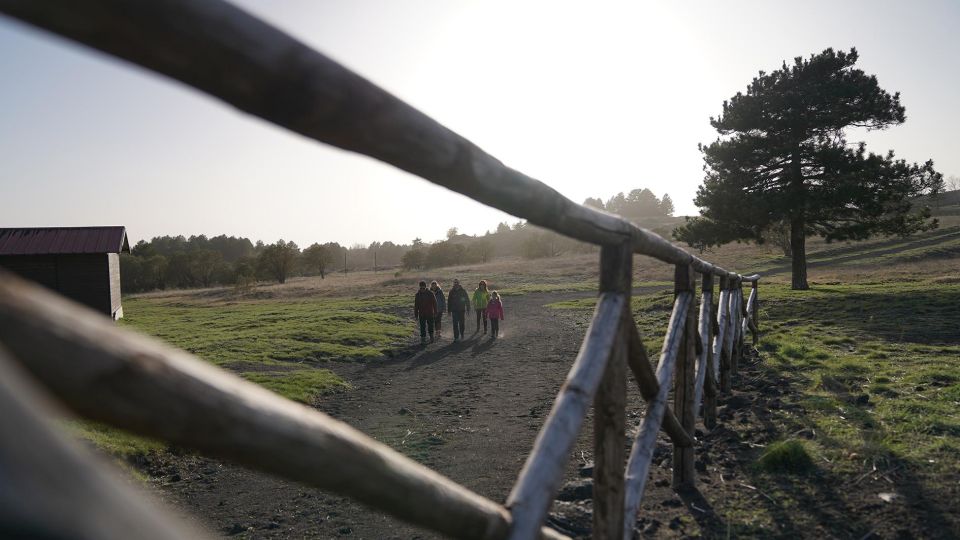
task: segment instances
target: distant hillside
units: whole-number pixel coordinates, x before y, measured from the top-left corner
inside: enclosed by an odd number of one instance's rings
[[[942,192],[935,197],[926,196],[917,198],[914,203],[931,206],[933,216],[960,216],[960,190]]]

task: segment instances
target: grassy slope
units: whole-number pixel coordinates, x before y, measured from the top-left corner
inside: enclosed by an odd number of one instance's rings
[[[715,510],[726,519],[733,534],[767,536],[781,524],[785,511],[791,512],[793,530],[813,530],[824,516],[810,504],[829,504],[850,510],[868,503],[852,501],[845,492],[831,503],[823,500],[822,485],[840,486],[853,492],[870,491],[858,496],[885,505],[863,478],[893,478],[886,491],[898,493],[913,506],[924,500],[924,519],[936,519],[954,503],[960,482],[960,298],[958,228],[950,227],[907,239],[893,238],[857,245],[818,245],[810,258],[823,263],[810,268],[810,291],[790,291],[786,273],[769,274],[781,262],[775,254],[758,252],[751,263],[770,266],[761,287],[760,379],[780,382],[787,391],[782,409],[774,412],[772,429],[780,440],[764,448],[746,449],[755,465],[748,469],[748,482],[771,500],[771,505],[758,505],[752,498],[715,501]],[[633,312],[650,351],[659,351],[672,303],[672,290],[633,299]],[[557,309],[593,309],[593,298],[551,304]],[[942,521],[943,534],[950,536],[948,521]],[[736,268],[754,268],[749,261]]]
[[[421,279],[437,279],[449,284],[455,275],[468,284],[493,276],[490,283],[508,296],[538,292],[582,291],[595,289],[594,260],[589,257],[553,261],[551,268],[531,278],[528,261],[500,261],[477,268],[465,267],[435,271],[434,275],[393,277],[367,272],[344,276],[336,274],[324,280],[316,278],[293,279],[285,285],[263,284],[246,293],[227,288],[149,293],[124,299],[125,318],[119,324],[161,339],[288,398],[309,404],[321,393],[349,388],[349,384],[324,366],[329,361],[373,360],[394,355],[409,347],[414,324],[409,320],[413,287]],[[161,450],[164,445],[91,422],[70,422],[71,431],[109,453],[123,457]]]
[[[397,315],[384,312],[397,308],[404,299],[397,296],[384,296],[365,298],[251,299],[235,298],[224,292],[226,298],[218,296],[213,299],[189,293],[170,295],[150,295],[124,300],[126,316],[122,321],[122,325],[154,336],[293,400],[309,404],[321,393],[350,387],[348,383],[323,366],[328,361],[363,360],[379,358],[403,346],[410,333],[409,325]],[[112,455],[124,456],[155,451],[163,446],[89,421],[70,424],[76,433]]]
[[[267,300],[220,302],[192,302],[187,299],[139,298],[126,301],[124,325],[155,336],[294,400],[310,403],[316,393],[347,385],[329,370],[319,368],[325,361],[379,358],[399,344],[410,333],[398,316],[378,311],[397,305],[401,299],[394,297],[357,299],[315,299],[303,301]]]
[[[960,467],[960,336],[956,335],[960,319],[956,309],[960,302],[960,284],[939,284],[921,279],[907,282],[825,285],[804,293],[777,286],[765,291],[762,314],[769,322],[761,347],[769,369],[786,373],[799,382],[804,392],[800,398],[805,415],[788,420],[798,426],[813,427],[828,436],[821,445],[824,456],[838,464],[853,463],[839,459],[854,454],[870,462],[904,459],[929,471]]]
[[[817,482],[843,483],[873,469],[911,471],[911,478],[935,495],[947,498],[960,466],[960,323],[960,278],[956,275],[958,227],[949,222],[945,228],[908,239],[895,238],[839,246],[810,241],[811,292],[789,291],[786,263],[770,246],[732,245],[704,256],[726,267],[744,271],[767,270],[761,288],[761,366],[767,378],[789,381],[790,395],[783,400],[798,406],[777,412],[775,429],[786,441],[799,432],[817,433],[812,440],[775,447],[812,455],[814,472],[798,479],[785,473],[757,468],[749,480],[785,507],[800,507]],[[535,262],[501,260],[490,264],[395,276],[364,274],[295,280],[283,286],[263,285],[242,296],[228,290],[156,293],[125,300],[125,325],[155,335],[290,398],[309,403],[315,394],[347,385],[322,366],[330,360],[373,359],[406,347],[412,325],[406,317],[411,284],[420,279],[440,279],[444,284],[459,276],[467,285],[483,277],[494,277],[493,287],[508,293],[592,290],[596,282],[596,255]],[[658,352],[671,305],[670,266],[638,256],[635,264],[638,283],[664,290],[634,299],[634,312],[650,352]],[[777,513],[731,500],[718,502],[715,508],[729,519],[734,532],[748,533],[776,520]],[[159,445],[86,424],[81,431],[117,455],[156,450]],[[592,298],[556,303],[557,308],[592,309]],[[752,449],[757,462],[767,449]]]

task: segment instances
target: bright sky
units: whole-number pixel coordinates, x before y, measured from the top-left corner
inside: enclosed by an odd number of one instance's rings
[[[901,92],[908,121],[885,132],[855,135],[877,153],[891,149],[912,162],[932,158],[945,176],[960,175],[960,68],[960,1],[681,2],[495,2],[307,0],[244,0],[239,4],[389,90],[471,140],[507,164],[549,184],[577,202],[643,186],[672,196],[679,214],[696,214],[692,199],[703,177],[697,144],[715,139],[707,119],[720,113],[723,100],[744,89],[756,73],[827,48],[858,48],[861,68],[878,77],[882,89]],[[182,85],[0,17],[0,227],[31,226],[127,225],[132,240],[167,234],[239,235],[270,241],[283,237],[303,245],[336,240],[342,244],[441,239],[449,227],[479,235],[511,217],[370,159],[323,146],[246,115]]]

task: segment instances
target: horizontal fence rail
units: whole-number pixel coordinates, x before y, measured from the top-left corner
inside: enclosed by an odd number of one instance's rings
[[[0,488],[0,538],[41,539],[64,539],[71,538],[123,540],[127,539],[160,540],[202,539],[208,537],[179,519],[172,519],[168,512],[159,512],[113,470],[97,460],[78,444],[62,435],[50,418],[56,414],[55,407],[4,348],[0,346],[0,469],[2,477]]]
[[[631,538],[660,430],[673,442],[674,489],[694,486],[695,424],[699,415],[708,429],[715,425],[718,394],[730,393],[749,331],[755,346],[759,338],[759,275],[742,276],[696,257],[658,235],[611,214],[574,203],[549,186],[508,167],[461,136],[353,72],[274,27],[221,0],[0,0],[0,12],[175,79],[269,122],[318,141],[378,159],[475,200],[574,239],[601,245],[600,296],[587,336],[505,506],[482,497],[322,413],[288,401],[182,352],[116,327],[88,311],[0,271],[0,341],[12,354],[0,353],[0,374],[13,360],[20,362],[47,390],[80,415],[205,452],[344,495],[419,526],[456,538],[481,539],[566,538],[543,525],[590,407],[594,413],[594,539]],[[654,371],[631,311],[632,253],[647,255],[676,266],[675,300],[659,360]],[[646,406],[624,468],[626,368],[633,374]],[[703,278],[698,310],[695,274]],[[0,387],[0,402],[8,401],[9,385]],[[38,518],[24,509],[21,516],[36,525]],[[0,445],[0,466],[11,460]],[[744,301],[743,283],[751,283],[750,297]],[[64,444],[54,437],[44,443],[58,448]],[[720,284],[716,305],[712,287]]]

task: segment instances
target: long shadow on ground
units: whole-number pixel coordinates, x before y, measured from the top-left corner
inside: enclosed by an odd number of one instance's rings
[[[808,254],[807,267],[812,268],[839,265],[861,261],[870,261],[886,255],[890,255],[917,248],[933,246],[960,237],[960,228],[953,227],[906,238],[900,237],[884,241],[872,243],[868,246],[854,245],[822,250]],[[788,258],[780,258],[776,266],[764,268],[759,271],[766,276],[782,273],[787,273],[791,271],[791,264]]]
[[[960,475],[957,471],[942,471],[892,450],[888,442],[908,435],[913,430],[880,421],[873,400],[879,394],[879,387],[868,395],[859,386],[872,368],[898,362],[885,356],[875,356],[868,362],[845,356],[807,357],[804,361],[774,360],[773,355],[763,353],[759,361],[749,364],[735,380],[735,394],[720,401],[722,426],[704,436],[705,455],[714,457],[725,488],[713,483],[701,496],[706,500],[690,499],[688,506],[712,502],[716,512],[727,517],[726,526],[715,514],[691,512],[708,537],[725,537],[731,533],[742,537],[933,538],[960,538],[960,513],[956,505]],[[790,335],[792,325],[809,325],[805,331],[823,332],[836,325],[853,346],[859,341],[883,343],[909,352],[915,343],[929,351],[932,344],[945,355],[956,355],[956,323],[960,289],[948,286],[935,290],[839,287],[810,294],[782,297],[765,307],[771,319],[783,325],[779,335]],[[766,445],[789,438],[809,439],[822,448],[845,453],[833,461],[818,456],[812,471],[805,474],[766,473],[753,466]],[[954,441],[960,437],[960,426],[950,421],[925,417],[919,409],[913,418],[922,426],[924,442],[940,437]],[[958,379],[948,373],[932,378],[927,386],[904,389],[913,392],[928,390],[936,398],[938,385],[950,385]],[[853,367],[863,368],[864,375],[834,378],[828,374]],[[824,414],[839,417],[839,429],[820,424]],[[839,405],[823,409],[812,400]],[[940,364],[935,353],[927,361]],[[920,369],[920,365],[910,363],[906,369]]]

